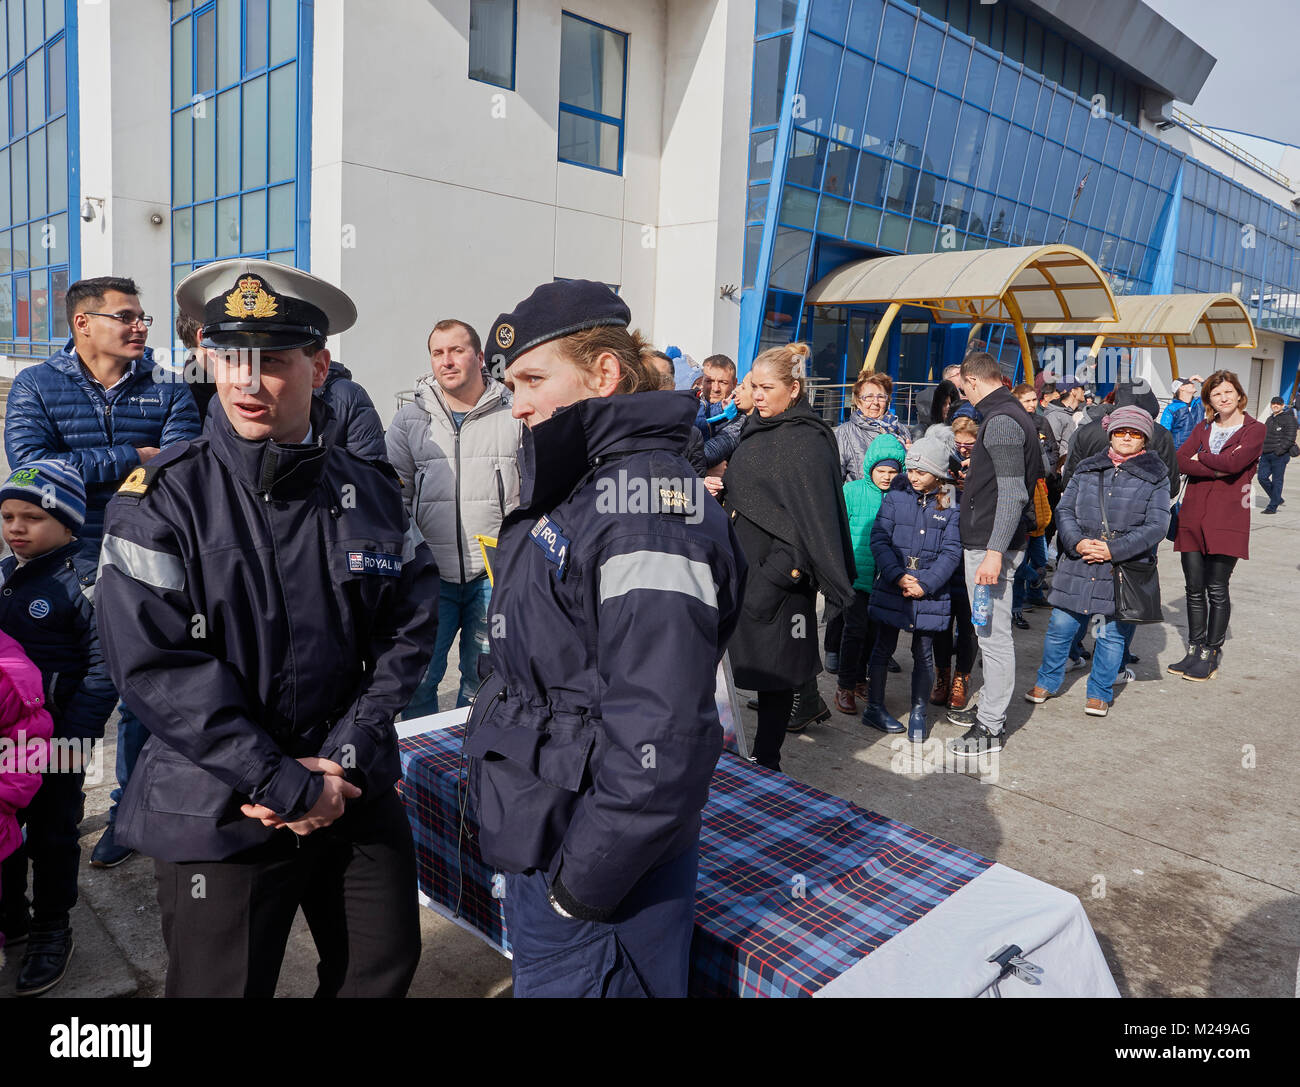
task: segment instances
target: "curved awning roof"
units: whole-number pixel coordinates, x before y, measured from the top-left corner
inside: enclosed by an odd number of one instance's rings
[[[1027,330],[1034,336],[1067,337],[1090,340],[1102,335],[1109,346],[1148,347],[1167,348],[1171,337],[1175,346],[1194,348],[1253,348],[1257,346],[1255,329],[1248,310],[1242,300],[1229,293],[1210,294],[1136,295],[1118,298],[1119,319],[1114,323],[1054,321],[1030,323]]]
[[[1118,317],[1116,302],[1102,270],[1082,251],[1069,245],[1044,245],[881,257],[852,262],[837,269],[812,286],[806,301],[815,306],[896,302],[928,308],[937,320],[955,322],[1012,322],[1025,321],[1114,322]]]

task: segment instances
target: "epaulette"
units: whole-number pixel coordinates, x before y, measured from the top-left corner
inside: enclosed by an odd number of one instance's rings
[[[127,497],[142,498],[149,493],[150,488],[164,469],[182,457],[190,449],[190,441],[184,440],[169,445],[146,465],[139,466],[132,470],[117,490],[116,494]]]

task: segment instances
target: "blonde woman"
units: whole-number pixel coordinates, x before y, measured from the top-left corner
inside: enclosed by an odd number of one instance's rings
[[[842,492],[838,448],[830,428],[806,403],[808,345],[798,343],[768,350],[754,360],[750,382],[755,410],[742,430],[740,443],[730,460],[725,479],[724,502],[750,567],[740,621],[728,648],[737,684],[758,691],[758,729],[755,744],[755,760],[767,769],[780,770],[780,753],[796,692],[821,672],[815,604],[818,589],[836,609],[849,606],[853,597],[854,559]]]

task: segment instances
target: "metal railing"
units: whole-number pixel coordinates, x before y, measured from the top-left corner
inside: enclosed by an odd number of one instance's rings
[[[1170,111],[1175,120],[1190,130],[1199,138],[1215,146],[1259,172],[1294,192],[1294,187],[1288,177],[1239,145],[1226,138],[1216,130],[1200,122],[1175,106],[1171,106]]]

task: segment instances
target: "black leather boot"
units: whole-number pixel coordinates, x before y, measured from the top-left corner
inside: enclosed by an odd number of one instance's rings
[[[786,731],[790,733],[802,732],[809,724],[830,720],[831,711],[819,693],[817,682],[815,677],[795,691],[794,702]]]
[[[905,726],[886,712],[884,705],[884,695],[887,673],[887,666],[873,666],[868,669],[868,701],[861,718],[864,725],[892,734],[905,732]]]
[[[1221,659],[1221,649],[1207,646],[1200,646],[1195,659],[1189,667],[1182,673],[1183,679],[1198,682],[1215,678]]]
[[[19,972],[15,992],[18,997],[35,996],[54,988],[65,976],[74,948],[74,942],[71,928],[65,924],[50,926],[37,924],[32,927],[25,956]]]
[[[1193,665],[1197,658],[1199,652],[1202,647],[1198,643],[1189,644],[1187,654],[1179,661],[1167,667],[1167,672],[1177,675],[1184,675],[1188,669]]]

